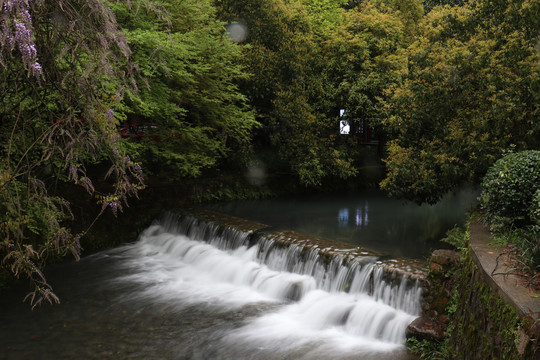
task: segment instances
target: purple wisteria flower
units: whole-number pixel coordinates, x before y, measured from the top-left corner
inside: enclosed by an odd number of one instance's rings
[[[109,122],[113,122],[114,120],[114,111],[112,109],[108,109],[110,110],[107,110],[106,114],[106,118],[107,118]]]
[[[117,216],[118,207],[118,203],[115,201],[111,202],[110,201],[109,205],[111,208],[114,215],[115,216]]]
[[[0,34],[0,51],[12,57],[13,50],[17,49],[23,63],[27,69],[35,78],[39,80],[43,73],[41,65],[37,61],[37,51],[33,39],[33,35],[32,19],[29,10],[30,4],[33,0],[8,0],[3,3],[3,10],[0,14],[1,33]]]
[[[41,65],[37,62],[33,62],[35,63],[31,65],[31,69],[34,76],[35,77],[38,79],[39,79],[39,76],[42,75],[42,69]]]

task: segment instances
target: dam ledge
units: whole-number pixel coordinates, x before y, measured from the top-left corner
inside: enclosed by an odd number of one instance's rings
[[[425,262],[414,259],[396,258],[357,246],[329,239],[304,234],[289,230],[279,231],[273,231],[269,225],[236,217],[211,210],[199,208],[182,208],[161,215],[164,216],[191,217],[203,222],[246,233],[254,241],[259,237],[264,237],[275,242],[275,246],[280,246],[284,248],[292,246],[300,247],[304,251],[315,251],[327,263],[338,260],[344,265],[356,263],[363,264],[371,263],[383,272],[383,279],[389,283],[398,284],[403,281],[407,282],[410,286],[421,286],[427,277],[427,266]]]

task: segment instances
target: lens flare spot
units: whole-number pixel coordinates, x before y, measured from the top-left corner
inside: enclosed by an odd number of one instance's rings
[[[248,32],[247,28],[244,24],[238,23],[230,23],[232,24],[228,24],[226,28],[228,37],[233,41],[236,42],[242,42],[246,40],[247,38]]]

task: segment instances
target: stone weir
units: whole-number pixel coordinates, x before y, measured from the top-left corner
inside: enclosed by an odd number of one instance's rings
[[[263,238],[271,241],[267,245],[285,250],[280,256],[291,263],[289,270],[294,271],[294,264],[299,259],[307,260],[316,256],[323,262],[329,271],[343,265],[347,266],[372,264],[376,273],[387,283],[398,284],[405,282],[412,286],[416,286],[423,283],[427,275],[426,265],[418,260],[397,258],[392,258],[386,255],[341,242],[303,234],[292,231],[272,231],[268,225],[239,218],[210,210],[197,208],[175,210],[175,214],[170,213],[166,216],[190,216],[203,222],[216,225],[224,228],[242,232],[251,244]]]

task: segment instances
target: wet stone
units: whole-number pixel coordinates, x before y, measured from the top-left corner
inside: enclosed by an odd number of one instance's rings
[[[429,320],[423,317],[419,317],[412,322],[406,329],[406,337],[409,338],[413,337],[419,340],[427,340],[440,341],[444,339],[445,334],[446,326],[437,322]]]

